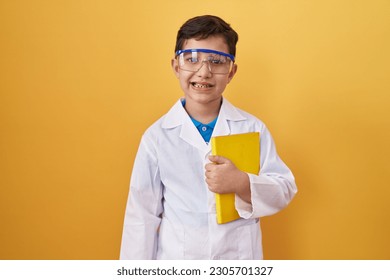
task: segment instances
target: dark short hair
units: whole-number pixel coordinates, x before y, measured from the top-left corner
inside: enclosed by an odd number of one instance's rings
[[[186,40],[194,38],[194,39],[199,40],[206,39],[210,36],[222,36],[225,40],[226,44],[228,45],[229,53],[235,56],[236,50],[236,46],[238,39],[238,34],[230,26],[230,25],[220,18],[216,16],[210,15],[204,15],[192,18],[188,20],[182,25],[177,34],[176,44],[175,48],[175,52],[181,50]]]

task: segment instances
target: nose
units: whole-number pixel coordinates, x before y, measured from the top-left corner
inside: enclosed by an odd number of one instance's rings
[[[198,69],[197,74],[200,77],[210,77],[212,75],[209,62],[207,60],[203,60],[200,68]]]

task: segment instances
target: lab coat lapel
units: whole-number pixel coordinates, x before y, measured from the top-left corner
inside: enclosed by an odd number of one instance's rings
[[[231,128],[229,124],[229,121],[241,121],[246,119],[237,109],[237,108],[232,105],[227,99],[223,98],[223,102],[220,111],[216,125],[213,132],[213,137],[216,136],[230,135],[232,133]]]
[[[197,129],[196,128],[192,121],[188,116],[184,121],[180,132],[180,138],[181,138],[189,144],[206,153],[210,150],[209,146],[207,145]]]
[[[231,131],[228,122],[224,113],[221,109],[218,119],[213,132],[212,137],[217,136],[230,135],[231,133]]]
[[[183,107],[180,99],[170,110],[166,115],[161,127],[168,129],[176,127],[181,126],[179,134],[179,137],[189,144],[206,153],[210,152],[210,147],[206,144],[199,132],[194,125],[192,121],[187,113]]]

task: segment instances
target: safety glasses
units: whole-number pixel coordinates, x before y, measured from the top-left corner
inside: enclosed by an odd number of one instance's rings
[[[233,55],[218,51],[214,50],[206,49],[187,49],[183,50],[178,50],[176,53],[176,58],[178,59],[178,63],[181,70],[192,72],[196,72],[200,70],[205,62],[208,66],[208,70],[213,74],[228,74],[232,69],[234,62],[235,58]]]

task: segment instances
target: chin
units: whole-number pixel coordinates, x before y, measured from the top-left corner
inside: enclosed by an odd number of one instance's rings
[[[194,101],[201,104],[208,104],[213,102],[220,101],[222,97],[223,96],[210,96],[210,94],[202,93],[197,93],[199,94],[194,94],[186,95],[186,99],[188,98],[193,100]]]

